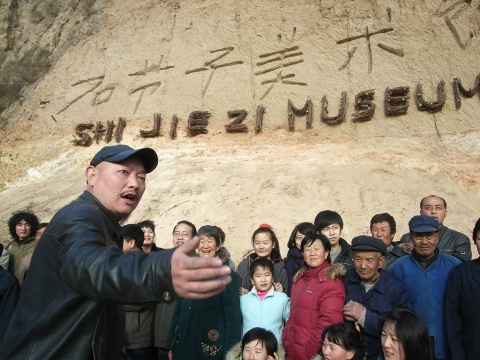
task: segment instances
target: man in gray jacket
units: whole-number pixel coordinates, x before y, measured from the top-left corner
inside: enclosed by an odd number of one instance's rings
[[[426,215],[434,218],[440,223],[439,234],[438,249],[443,253],[454,256],[464,262],[472,259],[472,253],[469,238],[464,234],[446,227],[443,223],[447,215],[447,205],[444,199],[435,195],[429,195],[421,200],[420,205],[420,215]],[[399,246],[406,252],[410,254],[413,249],[413,245],[410,241],[410,235],[407,233],[401,237]]]

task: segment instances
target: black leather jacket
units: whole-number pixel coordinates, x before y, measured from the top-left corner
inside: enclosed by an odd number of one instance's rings
[[[120,224],[89,192],[84,192],[80,197],[59,211],[50,222],[35,250],[19,301],[0,349],[0,359],[120,359],[125,322],[125,315],[122,304],[160,301],[174,293],[170,271],[172,250],[146,254],[138,252],[123,254],[119,247]]]

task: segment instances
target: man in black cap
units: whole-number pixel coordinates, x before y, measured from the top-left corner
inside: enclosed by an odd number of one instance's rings
[[[445,292],[447,281],[452,268],[461,263],[459,259],[453,256],[441,253],[437,247],[439,239],[439,223],[435,218],[425,215],[418,215],[411,218],[409,222],[410,237],[414,248],[411,254],[398,259],[388,271],[407,287],[412,303],[412,309],[422,317],[426,324],[430,336],[433,340],[435,351],[435,359],[447,359],[447,346],[444,316]]]
[[[135,253],[123,254],[121,248],[121,228],[119,222],[129,216],[139,204],[146,187],[146,175],[155,169],[159,160],[154,150],[147,148],[135,150],[125,145],[115,145],[102,148],[94,157],[86,170],[87,189],[79,198],[57,212],[50,222],[36,248],[20,299],[0,348],[0,359],[121,359],[121,347],[125,325],[125,315],[122,304],[167,301],[173,296],[197,299],[209,297],[222,291],[230,281],[230,268],[222,267],[220,259],[209,259],[189,256],[198,245],[198,237],[174,250],[167,250],[153,254]]]
[[[347,321],[353,321],[360,325],[367,352],[367,359],[376,360],[382,354],[381,337],[381,329],[378,324],[382,314],[397,307],[410,308],[410,301],[408,292],[404,285],[386,271],[382,269],[387,253],[386,245],[382,240],[368,236],[358,236],[352,239],[353,269],[349,269],[343,280],[346,292],[346,302],[343,309],[344,316]]]

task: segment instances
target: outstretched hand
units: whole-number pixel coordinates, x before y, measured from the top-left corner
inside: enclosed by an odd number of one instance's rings
[[[171,260],[171,272],[174,289],[178,297],[189,299],[204,299],[220,293],[232,280],[230,276],[231,270],[229,266],[222,266],[222,261],[217,258],[209,258],[189,256],[198,246],[199,242],[199,237],[195,237],[188,241],[176,249],[173,253]]]

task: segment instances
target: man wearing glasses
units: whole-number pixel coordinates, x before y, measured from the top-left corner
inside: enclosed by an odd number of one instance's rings
[[[175,308],[175,301],[169,303],[165,302],[159,303],[156,306],[155,312],[154,335],[154,345],[158,350],[158,360],[168,360],[168,349],[165,348],[165,345],[170,324]],[[173,246],[176,248],[182,245],[189,240],[196,236],[197,232],[195,225],[189,221],[183,220],[177,223],[172,232],[173,238]]]

